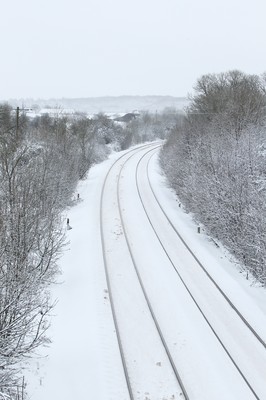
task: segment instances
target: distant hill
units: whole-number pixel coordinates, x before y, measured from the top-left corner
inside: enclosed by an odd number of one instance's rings
[[[162,96],[120,96],[116,97],[111,96],[109,97],[73,98],[49,99],[11,99],[7,101],[12,105],[17,106],[31,107],[37,104],[40,108],[55,107],[61,107],[65,109],[72,109],[76,111],[87,112],[85,113],[93,114],[101,112],[108,113],[125,113],[132,112],[137,110],[141,111],[145,110],[153,112],[162,110],[169,107],[181,110],[188,104],[188,100],[182,97]]]

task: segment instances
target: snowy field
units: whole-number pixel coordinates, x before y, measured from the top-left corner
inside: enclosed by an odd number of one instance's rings
[[[191,216],[180,207],[174,194],[168,187],[158,165],[158,147],[155,143],[153,147],[113,154],[108,160],[92,168],[86,180],[81,182],[77,190],[81,200],[65,212],[65,217],[70,219],[71,230],[66,231],[68,242],[67,249],[60,261],[62,274],[59,278],[60,284],[53,286],[53,298],[57,301],[49,332],[52,342],[50,347],[40,350],[40,357],[32,360],[25,373],[29,398],[36,400],[86,400],[126,400],[130,398],[145,400],[168,400],[186,397],[177,381],[173,366],[178,371],[187,393],[187,398],[195,400],[240,399],[266,399],[266,349],[251,333],[207,276],[207,271],[264,342],[266,341],[266,291],[247,278],[222,247],[217,247],[203,232],[199,234]],[[204,267],[204,272],[178,238],[173,228],[159,207],[150,188],[149,183],[171,222]],[[116,333],[120,336],[132,394],[128,393],[128,388],[123,369]],[[112,298],[118,323],[115,328],[110,304]],[[108,175],[103,195],[102,190],[106,175],[114,162],[119,159]],[[105,262],[108,266],[109,286],[106,281]],[[151,301],[149,306],[146,301],[146,296]],[[142,278],[139,284],[138,275]]]
[[[38,99],[9,99],[9,103],[16,107],[21,104],[25,107],[31,107],[32,104],[38,104],[41,109],[47,109],[48,112],[47,106],[57,108],[57,114],[59,109],[63,109],[79,111],[91,114],[96,114],[100,112],[116,114],[131,112],[135,110],[154,112],[158,111],[158,112],[162,111],[166,108],[173,108],[179,110],[183,110],[188,104],[188,99],[183,97],[163,96],[110,96],[106,97],[78,98]]]

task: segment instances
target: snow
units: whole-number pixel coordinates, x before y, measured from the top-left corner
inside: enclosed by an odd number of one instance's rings
[[[266,325],[260,322],[264,320],[266,313],[266,294],[264,288],[249,277],[250,281],[246,279],[246,275],[241,268],[233,258],[223,247],[219,242],[219,249],[212,240],[204,233],[204,229],[201,228],[201,234],[197,234],[197,226],[193,220],[193,215],[185,213],[182,208],[178,207],[178,200],[173,191],[167,187],[167,182],[165,177],[161,175],[157,158],[152,158],[150,166],[152,185],[169,218],[188,245],[192,248],[194,253],[200,261],[204,262],[204,267],[214,279],[219,281],[220,286],[241,312],[245,314],[247,318],[260,333],[266,342]]]
[[[76,98],[38,99],[10,99],[9,103],[15,107],[19,104],[31,106],[32,104],[36,104],[45,112],[49,113],[51,109],[56,109],[58,114],[58,108],[72,111],[73,110],[83,112],[94,115],[101,112],[114,114],[131,112],[135,110],[140,110],[152,112],[162,111],[166,108],[174,108],[177,110],[182,111],[188,104],[188,99],[185,97],[161,96],[109,96],[107,97]]]
[[[101,180],[104,176],[108,162],[104,164],[95,166],[91,171],[88,179],[79,184],[78,191],[81,200],[67,212],[67,216],[73,229],[68,231],[69,248],[60,261],[62,275],[58,278],[62,283],[53,288],[53,297],[59,301],[54,311],[50,333],[52,344],[49,349],[42,349],[41,356],[50,355],[44,359],[39,357],[33,365],[33,376],[29,372],[29,384],[27,390],[30,399],[55,399],[59,396],[65,400],[75,398],[87,398],[89,393],[92,398],[97,399],[111,398],[112,387],[121,386],[121,375],[118,367],[113,368],[113,361],[119,366],[120,360],[118,356],[115,333],[109,307],[106,300],[106,282],[102,264],[101,245],[98,228],[99,209],[101,186]],[[99,381],[99,376],[104,378]]]
[[[66,231],[69,243],[60,263],[62,274],[59,278],[61,284],[53,286],[53,298],[58,301],[54,311],[49,332],[52,342],[51,346],[40,350],[41,357],[32,360],[25,374],[29,398],[41,400],[74,399],[115,400],[128,399],[128,395],[113,322],[102,254],[99,220],[101,192],[106,173],[110,167],[126,151],[111,155],[107,161],[93,167],[85,181],[80,182],[77,192],[80,196],[80,202],[65,212],[73,229]],[[131,157],[132,153],[126,156],[129,160],[123,168],[120,184],[121,204],[124,222],[137,267],[166,341],[191,399],[203,400],[216,399],[253,399],[254,397],[211,331],[167,258],[147,220],[138,196],[135,183],[135,171],[138,160],[148,150],[143,150]],[[177,399],[180,392],[139,284],[128,250],[117,207],[116,185],[122,159],[109,176],[103,203],[104,237],[113,298],[115,302],[119,328],[134,392],[137,399]],[[149,189],[145,172],[150,153],[141,162],[139,172],[140,191],[148,208],[150,217],[159,230],[161,239],[191,290],[224,342],[262,398],[266,398],[264,379],[266,369],[265,350],[240,323],[234,312],[217,294],[215,289],[178,241],[171,228],[156,205]],[[266,339],[266,294],[264,289],[247,281],[222,247],[217,248],[204,233],[198,234],[193,218],[178,206],[176,196],[167,186],[165,178],[160,174],[156,153],[150,160],[149,169],[152,186],[168,216],[209,272],[264,340]]]

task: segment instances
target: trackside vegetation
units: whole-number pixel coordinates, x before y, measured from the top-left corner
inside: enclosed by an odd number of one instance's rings
[[[239,262],[247,277],[251,275],[262,285],[266,286],[266,233],[265,229],[266,215],[266,76],[248,75],[238,71],[230,71],[225,73],[205,75],[198,79],[183,121],[173,129],[161,152],[160,159],[161,165],[171,185],[187,211],[192,213],[197,221],[202,224],[210,235],[224,245]]]
[[[35,354],[39,346],[49,344],[48,330],[53,304],[50,297],[49,289],[56,280],[59,273],[57,261],[64,249],[65,241],[66,221],[62,219],[63,211],[73,202],[74,194],[78,181],[85,178],[91,166],[104,160],[111,152],[125,149],[132,145],[164,136],[175,124],[175,115],[169,111],[160,115],[152,115],[146,112],[125,123],[116,122],[102,113],[91,117],[81,113],[74,113],[71,117],[58,108],[57,113],[39,115],[29,118],[22,111],[12,109],[9,104],[1,104],[0,109],[0,400],[25,400],[27,396],[23,374],[23,370],[26,360]]]

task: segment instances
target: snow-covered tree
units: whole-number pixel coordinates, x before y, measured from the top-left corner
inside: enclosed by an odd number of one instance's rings
[[[266,284],[266,270],[262,260],[266,257],[264,225],[266,216],[265,199],[266,189],[265,144],[266,139],[265,120],[265,99],[263,82],[260,77],[246,75],[237,71],[233,71],[225,74],[203,76],[196,85],[196,93],[188,110],[188,115],[182,126],[173,130],[161,153],[161,163],[170,183],[175,189],[180,199],[188,210],[192,212],[197,220],[204,224],[208,232],[220,240],[253,275],[263,283]]]

